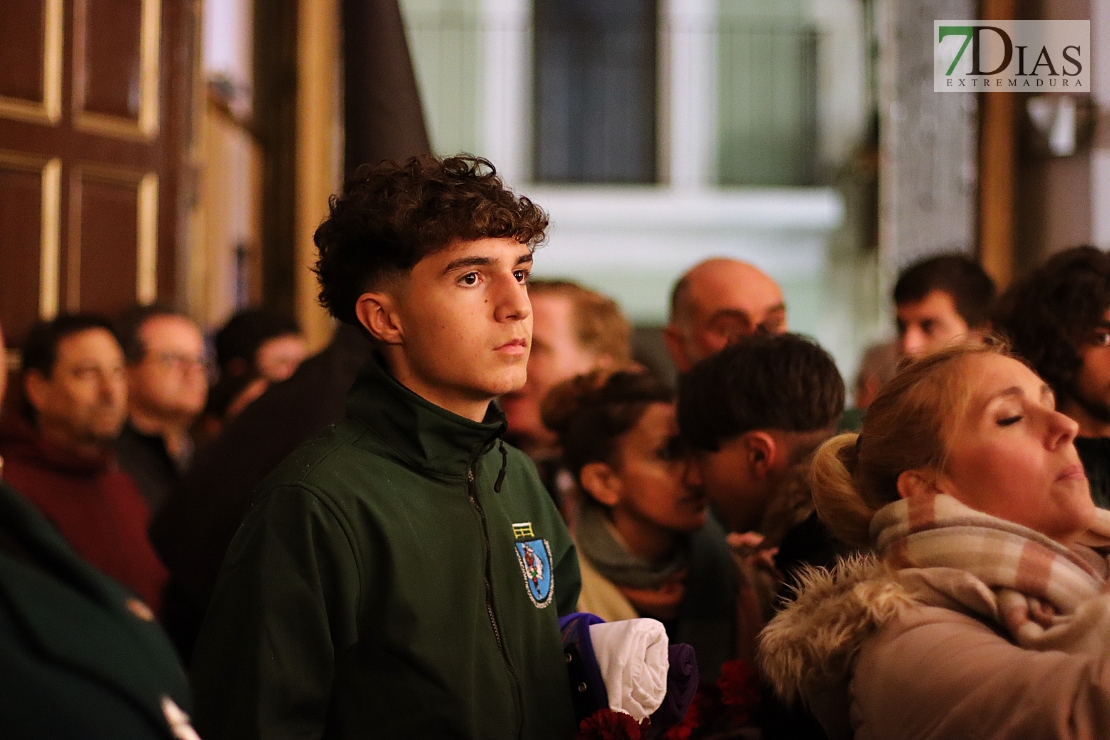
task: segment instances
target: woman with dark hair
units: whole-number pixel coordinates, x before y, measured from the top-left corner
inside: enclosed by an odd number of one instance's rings
[[[1052,389],[1026,366],[995,345],[968,344],[941,350],[909,365],[887,384],[870,407],[861,433],[836,436],[817,451],[810,474],[818,516],[838,538],[854,546],[874,548],[872,555],[841,560],[833,570],[815,569],[802,578],[798,598],[772,621],[761,635],[760,663],[782,697],[805,700],[832,738],[1082,738],[1110,736],[1110,513],[1096,509],[1074,445],[1077,423],[1056,410]]]
[[[600,371],[572,379],[554,387],[543,402],[543,421],[558,433],[567,469],[572,473],[584,499],[575,534],[583,583],[578,608],[610,621],[648,616],[663,621],[672,642],[687,642],[695,647],[703,682],[716,681],[722,662],[738,657],[751,658],[760,617],[754,595],[739,588],[735,566],[721,527],[707,518],[707,500],[675,442],[678,433],[673,393],[650,373],[633,371],[607,373]]]

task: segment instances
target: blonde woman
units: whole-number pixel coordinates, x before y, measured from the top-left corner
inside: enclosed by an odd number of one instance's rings
[[[998,347],[967,343],[928,356],[903,369],[872,403],[860,434],[838,435],[817,451],[811,475],[815,505],[824,523],[845,543],[873,548],[874,555],[841,561],[832,571],[814,570],[803,579],[797,600],[770,623],[761,636],[761,665],[782,697],[805,700],[832,738],[1081,738],[1110,736],[1110,609],[1108,553],[1110,514],[1095,509],[1075,447],[1076,423],[1056,410],[1051,389],[1027,367]]]

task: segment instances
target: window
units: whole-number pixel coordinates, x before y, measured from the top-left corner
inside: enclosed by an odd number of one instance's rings
[[[718,116],[719,120],[718,179],[724,185],[794,186],[815,184],[817,176],[818,140],[817,119],[817,31],[795,22],[726,18],[720,21],[718,46],[719,62]]]
[[[652,0],[536,0],[534,35],[535,62],[534,105],[534,172],[536,181],[563,183],[650,183],[656,181],[656,2]]]

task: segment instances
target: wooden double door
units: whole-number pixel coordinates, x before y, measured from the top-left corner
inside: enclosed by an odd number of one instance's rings
[[[0,0],[0,321],[10,346],[18,346],[28,327],[39,317],[49,318],[59,312],[94,311],[111,315],[133,302],[175,301],[179,260],[187,237],[187,215],[196,196],[187,156],[192,145],[195,60],[199,0]]]

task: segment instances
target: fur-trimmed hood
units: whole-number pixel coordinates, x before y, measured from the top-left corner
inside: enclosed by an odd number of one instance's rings
[[[894,570],[872,555],[854,555],[840,560],[833,569],[808,568],[800,573],[796,600],[783,609],[761,632],[758,659],[761,669],[781,698],[790,703],[802,699],[826,727],[846,724],[848,707],[847,689],[854,660],[864,642],[904,609],[920,602],[898,578]]]

